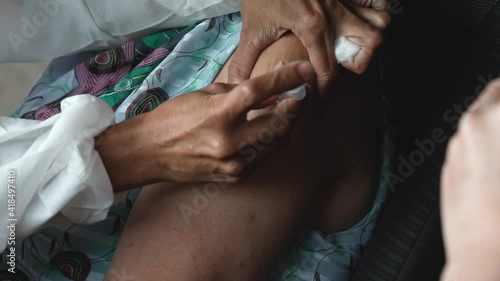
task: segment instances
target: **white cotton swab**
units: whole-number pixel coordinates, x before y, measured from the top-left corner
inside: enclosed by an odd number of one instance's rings
[[[335,50],[335,55],[338,63],[349,62],[353,62],[355,57],[361,49],[361,47],[349,41],[346,37],[342,36],[335,40],[334,44]],[[294,98],[299,101],[304,99],[306,96],[306,85],[301,85],[301,86],[283,93],[279,97],[277,101],[278,103],[288,98]],[[284,65],[282,61],[279,61],[275,69],[282,67]]]

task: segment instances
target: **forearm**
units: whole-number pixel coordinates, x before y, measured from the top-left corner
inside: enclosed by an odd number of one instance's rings
[[[95,138],[95,147],[100,155],[112,184],[114,192],[120,192],[157,182],[159,183],[160,165],[154,161],[157,157],[149,130],[151,126],[148,126],[147,115],[145,114],[119,124],[110,127]]]

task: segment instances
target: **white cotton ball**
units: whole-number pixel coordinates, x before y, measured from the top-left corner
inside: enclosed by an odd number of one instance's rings
[[[361,47],[353,43],[346,38],[347,37],[342,36],[335,40],[334,46],[335,48],[335,53],[338,63],[341,63],[349,61],[351,62],[354,61],[354,57],[358,54],[361,49]]]

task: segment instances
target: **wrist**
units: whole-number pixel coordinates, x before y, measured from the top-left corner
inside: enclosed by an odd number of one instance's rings
[[[155,155],[154,150],[149,133],[145,114],[110,127],[99,135],[95,137],[95,147],[99,154],[105,167],[113,187],[114,192],[120,192],[139,187],[156,182],[159,177],[159,167],[154,163]]]

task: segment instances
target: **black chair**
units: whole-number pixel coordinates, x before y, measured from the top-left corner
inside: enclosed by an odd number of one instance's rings
[[[422,140],[430,137],[433,130],[440,128],[449,136],[453,135],[459,114],[454,112],[453,104],[467,106],[490,79],[500,76],[500,2],[496,0],[445,0],[425,1],[426,0],[401,1],[403,9],[401,13],[394,16],[394,21],[388,35],[391,46],[392,70],[388,78],[397,82],[389,88],[393,94],[393,102],[398,138],[397,155],[407,158],[413,151],[420,149],[413,143],[415,139]],[[444,254],[440,223],[439,206],[439,193],[440,173],[446,150],[446,142],[436,145],[435,152],[426,157],[423,164],[415,168],[414,172],[404,178],[404,182],[398,183],[380,218],[379,223],[369,244],[364,252],[350,281],[395,281],[438,280],[444,263]],[[427,39],[435,41],[437,51],[425,43]],[[395,161],[396,175],[399,161]]]

